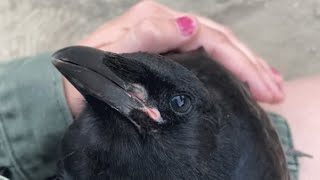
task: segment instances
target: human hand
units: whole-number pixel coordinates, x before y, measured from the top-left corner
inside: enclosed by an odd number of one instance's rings
[[[119,53],[127,53],[141,51],[156,53],[162,53],[174,50],[180,52],[184,52],[196,49],[202,46],[212,58],[219,62],[236,75],[243,81],[247,82],[254,98],[260,102],[275,103],[280,102],[285,97],[282,90],[283,80],[279,73],[268,65],[263,59],[256,55],[235,37],[230,30],[223,26],[204,17],[194,15],[176,11],[152,1],[142,1],[127,11],[122,15],[110,21],[103,25],[96,31],[80,42],[79,45],[94,47],[107,51]],[[64,85],[66,98],[73,115],[77,116],[82,111],[82,96],[68,81],[64,79]]]

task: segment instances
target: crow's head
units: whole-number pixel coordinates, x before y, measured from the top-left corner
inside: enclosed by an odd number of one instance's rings
[[[87,103],[82,115],[70,126],[65,135],[62,146],[63,154],[64,177],[72,177],[76,179],[248,179],[282,179],[281,176],[286,177],[283,153],[277,135],[262,111],[254,105],[238,82],[222,66],[215,64],[207,57],[194,53],[179,56],[181,61],[190,60],[183,63],[188,69],[170,60],[163,56],[144,53],[115,54],[87,47],[74,46],[63,49],[54,54],[54,64],[61,73],[76,87],[85,98]]]
[[[168,60],[164,56],[139,53],[124,54],[120,55],[91,48],[85,47],[69,47],[59,51],[54,54],[55,59],[54,64],[58,69],[80,92],[85,97],[89,104],[92,103],[93,109],[96,109],[97,116],[106,117],[105,121],[116,121],[119,119],[110,119],[106,111],[102,110],[111,107],[132,124],[132,128],[136,129],[137,133],[145,137],[147,135],[155,135],[163,131],[170,130],[180,124],[193,123],[201,113],[199,110],[203,110],[208,101],[205,88],[199,80],[188,70],[182,66]]]

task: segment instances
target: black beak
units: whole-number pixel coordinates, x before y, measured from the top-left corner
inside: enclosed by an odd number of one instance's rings
[[[112,59],[123,58],[118,55],[92,48],[79,46],[74,46],[62,49],[53,54],[53,63],[56,67],[80,92],[84,97],[88,96],[92,96],[106,103],[129,119],[134,123],[136,123],[130,119],[129,113],[134,109],[142,109],[145,107],[144,103],[140,101],[135,97],[129,94],[127,90],[130,85],[119,77],[106,66],[104,62]]]

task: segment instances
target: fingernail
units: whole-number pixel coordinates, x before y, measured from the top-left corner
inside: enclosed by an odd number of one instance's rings
[[[190,17],[184,16],[183,17],[177,18],[176,21],[177,24],[179,29],[182,34],[182,35],[187,36],[191,35],[193,32],[195,28],[195,24],[193,20]]]
[[[274,85],[274,87],[272,91],[273,93],[272,92],[273,96],[273,102],[276,103],[280,102],[283,98],[284,96],[283,87],[281,83],[277,82],[275,82]]]
[[[277,87],[282,94],[283,94],[283,88],[282,84],[278,83],[276,83]]]
[[[271,67],[271,71],[272,71],[274,75],[281,76],[280,72],[276,69],[273,67]]]

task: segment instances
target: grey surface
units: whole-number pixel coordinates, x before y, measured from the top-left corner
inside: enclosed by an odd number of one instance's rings
[[[231,28],[237,36],[264,58],[283,73],[287,79],[308,75],[320,72],[320,0],[197,0],[181,0],[177,1],[169,0],[159,0],[163,3],[174,8],[207,16]],[[138,1],[134,0],[51,0],[45,1],[41,0],[0,0],[0,61],[4,61],[13,57],[17,57],[36,54],[40,52],[57,49],[68,45],[72,45],[104,22],[117,15]]]

